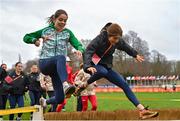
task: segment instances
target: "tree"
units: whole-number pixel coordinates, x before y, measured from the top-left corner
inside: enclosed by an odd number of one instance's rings
[[[167,61],[166,57],[160,53],[156,50],[152,50],[151,54],[152,60],[152,68],[151,69],[152,75],[163,75],[166,74],[164,75],[170,74],[172,69],[171,68],[171,63]]]
[[[149,68],[150,54],[148,44],[146,41],[141,39],[136,32],[132,31],[128,31],[128,33],[123,36],[123,40],[135,49],[139,54],[144,56],[145,60],[145,62],[141,63],[135,63],[131,56],[130,58],[125,52],[120,51],[116,51],[114,55],[114,59],[115,67],[119,72],[124,73],[130,73],[130,72],[137,75],[144,75],[144,74],[149,72]]]
[[[175,65],[174,75],[175,73],[175,75],[179,75],[180,77],[180,61],[177,61]]]

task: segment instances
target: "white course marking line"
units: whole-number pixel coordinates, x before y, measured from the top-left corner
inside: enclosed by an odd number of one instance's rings
[[[180,101],[180,99],[170,99],[170,101],[178,101],[176,102]]]

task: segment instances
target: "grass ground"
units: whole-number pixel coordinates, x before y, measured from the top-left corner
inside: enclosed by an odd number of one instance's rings
[[[180,110],[180,92],[175,92],[177,93],[135,93],[140,102],[146,106],[150,106],[150,109],[171,109],[175,108]],[[97,93],[98,105],[98,111],[108,111],[124,109],[136,109],[126,97],[124,94],[125,93]],[[69,99],[66,105],[66,110],[67,112],[71,112],[76,110],[76,99],[77,98],[73,97]],[[30,116],[29,112],[25,114],[24,113],[22,119],[28,120]],[[29,101],[28,95],[25,96],[27,97],[25,100],[25,106],[29,106],[30,100]],[[4,116],[4,120],[8,120],[8,116]],[[90,107],[89,105],[89,109],[90,111]],[[8,105],[7,106],[8,108]]]

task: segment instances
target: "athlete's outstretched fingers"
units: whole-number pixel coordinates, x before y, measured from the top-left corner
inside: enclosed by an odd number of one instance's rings
[[[39,41],[41,40],[36,40],[34,44],[35,44],[35,46],[39,47],[41,42]]]
[[[80,58],[82,57],[82,52],[78,50],[74,53]]]
[[[143,62],[144,61],[144,57],[140,55],[138,55],[137,54],[136,59],[138,62]]]
[[[97,72],[96,68],[92,67],[89,67],[87,70],[91,72],[93,75],[96,71]]]

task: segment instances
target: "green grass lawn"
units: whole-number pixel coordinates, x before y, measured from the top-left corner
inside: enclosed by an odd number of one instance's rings
[[[180,110],[180,92],[175,92],[177,93],[135,93],[140,102],[146,106],[150,106],[150,109],[162,109],[179,108]],[[113,110],[130,109],[136,109],[126,97],[124,94],[125,93],[97,93],[98,107],[98,111],[108,111]],[[66,111],[69,112],[76,111],[76,97],[73,97],[69,99],[66,105]],[[26,97],[27,97],[25,100],[25,106],[29,106],[30,102],[30,101],[27,94]],[[28,120],[30,116],[30,113],[25,113],[27,114],[23,114],[23,119]],[[4,116],[4,120],[8,120],[8,116]],[[90,111],[90,107],[89,105],[89,109]],[[8,108],[8,105],[7,106]]]

